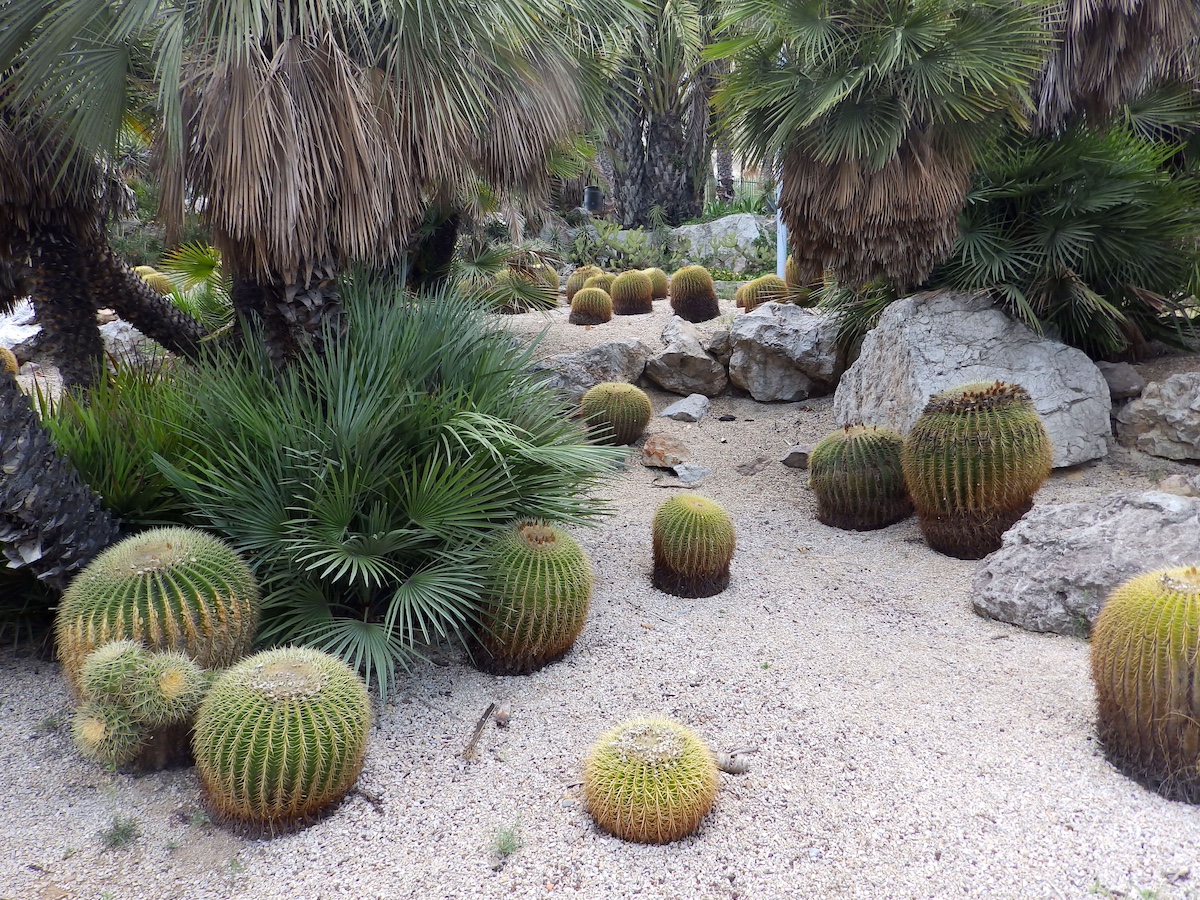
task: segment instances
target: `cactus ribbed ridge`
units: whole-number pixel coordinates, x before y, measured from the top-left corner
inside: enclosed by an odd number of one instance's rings
[[[669,278],[663,269],[655,267],[645,269],[641,271],[650,278],[652,286],[652,300],[666,299],[669,295],[670,283]]]
[[[89,702],[78,708],[72,719],[72,734],[77,747],[84,756],[108,765],[123,765],[132,761],[138,754],[147,738],[147,732],[126,707],[115,703]]]
[[[282,648],[253,655],[224,672],[212,687],[196,715],[193,746],[203,794],[213,814],[223,820],[274,833],[306,824],[339,803],[357,780],[363,765],[371,716],[367,689],[360,677],[334,656],[308,648]]]
[[[1046,430],[1027,392],[1022,387],[998,381],[993,383],[973,383],[950,389],[933,397],[905,439],[902,457],[905,480],[927,541],[934,550],[963,559],[979,559],[999,548],[1003,533],[1031,508],[1033,495],[1051,472],[1052,450]]]
[[[586,392],[580,402],[580,411],[583,419],[598,439],[616,445],[627,445],[636,440],[643,432],[653,413],[651,401],[644,391],[631,384],[620,382],[604,382],[593,387]]]
[[[569,304],[577,292],[584,287],[586,282],[589,278],[603,273],[599,267],[592,265],[586,265],[576,268],[568,277],[565,284],[566,299]]]
[[[603,273],[598,275],[594,275],[588,278],[584,283],[583,288],[599,288],[607,293],[616,277],[615,275],[608,273]]]
[[[690,322],[697,323],[710,320],[720,315],[720,311],[712,277],[705,267],[694,265],[681,268],[672,275],[670,282],[670,295],[672,308],[677,315]]]
[[[903,439],[896,432],[882,427],[854,425],[829,434],[815,445],[809,457],[809,483],[817,499],[817,518],[824,524],[847,530],[865,531],[886,527],[910,515],[913,508],[905,487],[901,459]]]
[[[596,287],[584,287],[574,295],[570,305],[569,323],[577,325],[593,325],[602,324],[610,321],[613,314],[613,306],[611,298],[603,289]]]
[[[1192,567],[1154,571],[1137,576],[1116,587],[1102,608],[1090,636],[1091,670],[1098,701],[1098,734],[1107,758],[1121,771],[1168,798],[1200,804],[1200,693],[1196,688],[1200,676],[1200,569]]]
[[[609,289],[609,293],[612,298],[614,315],[639,315],[653,312],[653,285],[649,276],[640,271],[632,270],[617,275]]]
[[[584,765],[583,790],[587,808],[599,827],[621,839],[638,842],[662,844],[677,840],[694,832],[715,801],[719,783],[714,755],[705,742],[685,726],[662,717],[628,720],[605,733],[593,746]]]
[[[209,685],[202,669],[191,659],[179,651],[163,651],[149,654],[144,665],[130,686],[128,694],[129,707],[136,720],[155,728],[186,721],[195,713]]]
[[[736,534],[733,522],[724,509],[713,501],[696,494],[682,493],[669,498],[660,505],[653,519],[652,534],[654,566],[652,580],[656,588],[676,596],[693,598],[712,596],[724,590],[730,579],[730,566],[736,545]]]
[[[567,532],[546,523],[526,522],[504,529],[491,548],[485,601],[481,621],[480,642],[487,655],[479,660],[483,667],[501,674],[527,674],[566,654],[584,626],[592,592],[593,577],[590,563],[581,546]]]
[[[749,313],[765,302],[777,302],[781,303],[789,301],[789,289],[784,280],[773,274],[768,274],[754,279],[739,287],[735,293],[735,304]]]
[[[122,702],[120,698],[127,697],[137,679],[147,664],[149,656],[144,647],[136,641],[120,640],[104,644],[86,657],[81,668],[79,683],[82,696],[89,700],[105,702]]]
[[[94,559],[72,582],[60,602],[55,624],[59,658],[74,693],[79,694],[79,673],[87,656],[97,647],[121,639],[134,640],[153,650],[181,650],[205,668],[224,668],[247,653],[257,631],[260,613],[258,588],[248,567],[229,546],[209,534],[191,529],[174,527],[148,530],[121,541]]]

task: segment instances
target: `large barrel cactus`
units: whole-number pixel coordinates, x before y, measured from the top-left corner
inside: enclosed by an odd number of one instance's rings
[[[72,582],[59,605],[55,626],[59,658],[74,693],[79,694],[78,675],[85,659],[97,646],[128,638],[155,650],[180,649],[204,668],[224,668],[246,654],[255,636],[260,616],[258,588],[252,573],[235,551],[215,537],[192,529],[173,527],[149,530],[123,540],[95,558]]]
[[[644,391],[631,384],[619,382],[604,382],[594,386],[585,393],[580,402],[580,410],[582,417],[597,438],[616,445],[626,445],[632,443],[643,433],[653,413],[651,401]]]
[[[641,271],[650,278],[652,286],[652,298],[655,300],[666,299],[669,294],[669,278],[665,272],[661,268],[653,267]]]
[[[653,285],[649,276],[640,271],[631,270],[622,273],[615,278],[609,290],[613,303],[613,311],[615,315],[639,315],[653,312]]]
[[[341,661],[331,655],[308,648],[283,648],[257,653],[229,669],[216,680],[196,715],[193,748],[204,797],[213,814],[224,821],[274,833],[307,824],[340,802],[356,781],[363,767],[371,716],[367,689],[360,677]]]
[[[567,302],[570,303],[576,293],[585,286],[586,281],[590,278],[597,275],[603,274],[602,270],[598,267],[593,265],[585,265],[577,268],[568,277],[565,284],[565,291]]]
[[[1166,797],[1200,804],[1200,694],[1196,687],[1200,680],[1200,570],[1194,567],[1156,571],[1135,577],[1116,588],[1102,608],[1091,634],[1091,668],[1098,701],[1098,734],[1108,759],[1118,768]]]
[[[1051,472],[1052,450],[1048,435],[1028,393],[1020,386],[997,381],[993,383],[971,383],[935,394],[905,439],[902,458],[905,479],[925,537],[934,550],[963,559],[978,559],[1000,548],[1002,534],[1031,508],[1033,495]]]
[[[652,527],[652,538],[654,566],[652,580],[655,587],[667,593],[682,597],[707,597],[721,592],[729,584],[730,566],[736,545],[736,535],[733,522],[724,509],[713,501],[695,494],[680,493],[661,503],[655,514]]]
[[[569,323],[577,325],[593,325],[602,324],[611,320],[613,313],[613,304],[610,296],[601,288],[585,287],[576,293],[570,303]]]
[[[704,741],[686,727],[663,717],[628,720],[605,733],[592,748],[585,762],[583,788],[587,809],[601,829],[628,841],[661,844],[677,840],[694,832],[714,803],[719,783],[714,755]]]
[[[708,321],[720,315],[720,311],[713,280],[708,270],[701,266],[694,265],[681,268],[672,275],[670,282],[670,298],[673,311],[682,318],[693,323]]]
[[[841,529],[863,531],[886,527],[910,515],[913,509],[905,487],[901,462],[902,438],[892,430],[875,426],[854,425],[829,434],[815,445],[809,457],[809,483],[817,499],[819,522]]]
[[[480,666],[500,674],[527,674],[566,654],[584,626],[592,592],[593,577],[590,563],[581,546],[569,534],[551,525],[538,522],[525,522],[509,527],[500,534],[491,548],[484,608],[481,618],[480,641],[484,654],[479,660]]]

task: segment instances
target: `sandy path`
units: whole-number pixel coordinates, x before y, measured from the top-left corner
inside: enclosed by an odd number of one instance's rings
[[[845,533],[817,524],[805,474],[775,464],[752,478],[734,474],[733,466],[821,436],[833,427],[829,401],[766,406],[724,397],[695,426],[656,418],[651,428],[680,436],[715,474],[699,487],[733,514],[740,538],[730,589],[715,598],[681,601],[650,588],[649,521],[667,492],[661,475],[634,462],[611,485],[614,515],[579,536],[595,562],[597,582],[590,622],[568,658],[530,677],[493,678],[451,658],[417,669],[380,715],[361,785],[383,798],[381,810],[355,795],[332,817],[302,833],[269,841],[246,841],[202,823],[191,770],[136,778],[84,763],[74,755],[66,727],[53,727],[68,703],[56,666],[8,650],[0,653],[0,765],[0,897],[145,898],[737,898],[1029,898],[1125,896],[1136,887],[1163,899],[1200,893],[1200,810],[1153,796],[1110,769],[1094,744],[1086,643],[982,620],[969,609],[972,564],[939,556],[926,548],[912,519],[873,534]],[[696,836],[666,847],[629,846],[595,830],[581,804],[577,783],[582,755],[601,731],[622,718],[653,711],[693,725],[716,749],[757,746],[749,775],[724,775],[715,811]],[[1083,499],[1121,488],[1148,488],[1145,458],[1118,449],[1107,460],[1054,476],[1037,502]],[[510,727],[485,729],[474,763],[459,756],[477,718],[491,700],[509,704]],[[126,850],[102,851],[97,834],[118,813],[139,819],[143,836]],[[518,825],[524,845],[497,870],[493,847],[499,830]],[[547,351],[596,337],[563,327],[551,339]],[[656,410],[673,397],[654,392]]]

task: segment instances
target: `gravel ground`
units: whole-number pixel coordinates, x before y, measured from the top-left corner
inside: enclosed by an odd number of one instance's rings
[[[529,677],[483,675],[452,653],[414,671],[378,716],[361,785],[378,804],[354,793],[334,815],[303,832],[266,841],[242,839],[206,822],[192,769],[135,777],[83,762],[74,754],[67,725],[70,704],[57,667],[22,649],[0,651],[0,766],[0,898],[154,898],[681,898],[1070,898],[1096,896],[1200,897],[1200,814],[1194,807],[1162,800],[1113,771],[1095,746],[1086,643],[982,620],[969,609],[973,564],[936,555],[924,545],[914,520],[862,535],[817,524],[805,474],[774,463],[755,476],[738,476],[733,467],[764,454],[776,460],[791,443],[813,441],[833,428],[830,400],[768,405],[726,396],[696,425],[655,418],[650,428],[682,438],[715,474],[697,488],[729,509],[740,535],[730,588],[714,598],[682,601],[651,589],[649,524],[655,507],[677,485],[634,460],[608,488],[613,515],[579,534],[598,575],[589,623],[567,658]],[[695,836],[662,848],[624,844],[592,826],[578,788],[582,756],[602,731],[623,718],[663,713],[692,726],[717,749],[757,747],[749,774],[724,776],[715,809]],[[1106,460],[1053,475],[1037,502],[1064,502],[1136,487],[1181,467],[1117,449]],[[557,352],[635,333],[652,344],[666,312],[587,329],[554,326],[541,352]],[[471,763],[460,756],[478,718],[491,701],[507,705],[512,719],[506,730],[488,724]],[[141,833],[127,848],[105,850],[99,835],[118,815],[137,819]],[[514,828],[523,846],[501,861],[496,840]],[[540,330],[547,318],[529,314],[510,323],[524,334]],[[674,398],[652,391],[656,410]]]

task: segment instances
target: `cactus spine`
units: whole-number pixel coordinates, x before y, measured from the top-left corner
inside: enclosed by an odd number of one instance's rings
[[[604,382],[593,387],[584,394],[580,406],[581,415],[597,439],[616,445],[627,445],[636,440],[643,432],[653,413],[651,401],[645,392],[633,385],[620,382]]]
[[[1098,701],[1098,734],[1108,759],[1120,770],[1168,798],[1200,804],[1200,695],[1196,690],[1200,652],[1200,570],[1194,567],[1155,571],[1132,578],[1114,590],[1100,612],[1091,635],[1091,670]]]
[[[652,289],[652,300],[666,299],[669,294],[669,289],[670,283],[667,275],[661,268],[653,267],[641,271],[651,279]]]
[[[202,669],[186,655],[177,651],[164,651],[150,654],[129,689],[129,707],[135,719],[153,728],[157,728],[185,721],[194,715],[209,685]]]
[[[640,271],[627,271],[616,276],[609,290],[613,303],[613,311],[615,315],[639,315],[653,312],[653,288],[651,278]]]
[[[613,313],[613,306],[611,298],[602,288],[584,287],[574,295],[570,305],[569,323],[577,325],[594,325],[606,323],[611,320]]]
[[[106,702],[122,702],[122,698],[126,697],[148,662],[148,655],[145,649],[135,641],[119,640],[101,646],[86,657],[81,669],[79,681],[81,694],[91,700]]]
[[[588,278],[598,275],[603,274],[601,269],[593,265],[586,265],[578,268],[573,271],[566,281],[565,290],[567,302],[570,303],[575,295],[585,284]]]
[[[306,648],[280,648],[250,656],[219,676],[196,715],[193,746],[203,794],[215,817],[272,833],[306,824],[337,804],[355,783],[363,765],[370,722],[370,705],[365,683],[342,662],[326,653]]]
[[[628,720],[605,733],[592,748],[585,762],[583,788],[587,808],[599,827],[621,839],[638,842],[662,844],[677,840],[694,832],[715,801],[719,781],[714,756],[704,741],[683,725],[661,717]]]
[[[933,397],[907,436],[902,453],[903,474],[929,546],[940,552],[963,559],[978,559],[998,549],[1004,532],[1031,508],[1033,496],[1051,470],[1051,442],[1027,392],[1019,386],[998,381],[994,383],[974,383],[952,388]]]
[[[655,587],[667,593],[682,597],[707,597],[722,592],[730,581],[730,566],[736,545],[736,532],[732,521],[723,508],[711,500],[695,494],[682,493],[669,498],[660,505],[654,517],[652,531],[654,566],[652,580]]]
[[[525,522],[504,529],[492,547],[479,640],[489,657],[480,661],[485,668],[503,674],[527,674],[564,655],[574,643],[585,622],[592,591],[593,577],[590,564],[581,546],[567,532],[543,522]]]
[[[179,649],[208,669],[228,666],[247,652],[256,632],[260,615],[258,589],[249,568],[231,548],[216,538],[196,530],[174,527],[149,530],[125,539],[98,556],[75,578],[61,599],[55,625],[59,657],[73,692],[79,693],[78,677],[85,658],[97,647],[115,640],[132,639],[152,649]]]
[[[809,459],[809,481],[818,501],[817,518],[824,524],[847,530],[865,531],[886,527],[908,516],[913,511],[904,483],[901,456],[903,440],[895,431],[874,426],[854,425],[829,434],[815,445]]]
[[[147,739],[146,729],[137,722],[126,707],[113,703],[89,702],[79,708],[72,718],[72,734],[77,747],[83,755],[108,765],[124,765],[134,760]]]
[[[671,306],[675,313],[689,322],[698,323],[716,318],[720,313],[713,280],[709,272],[701,266],[696,265],[684,267],[675,272],[670,281]]]

